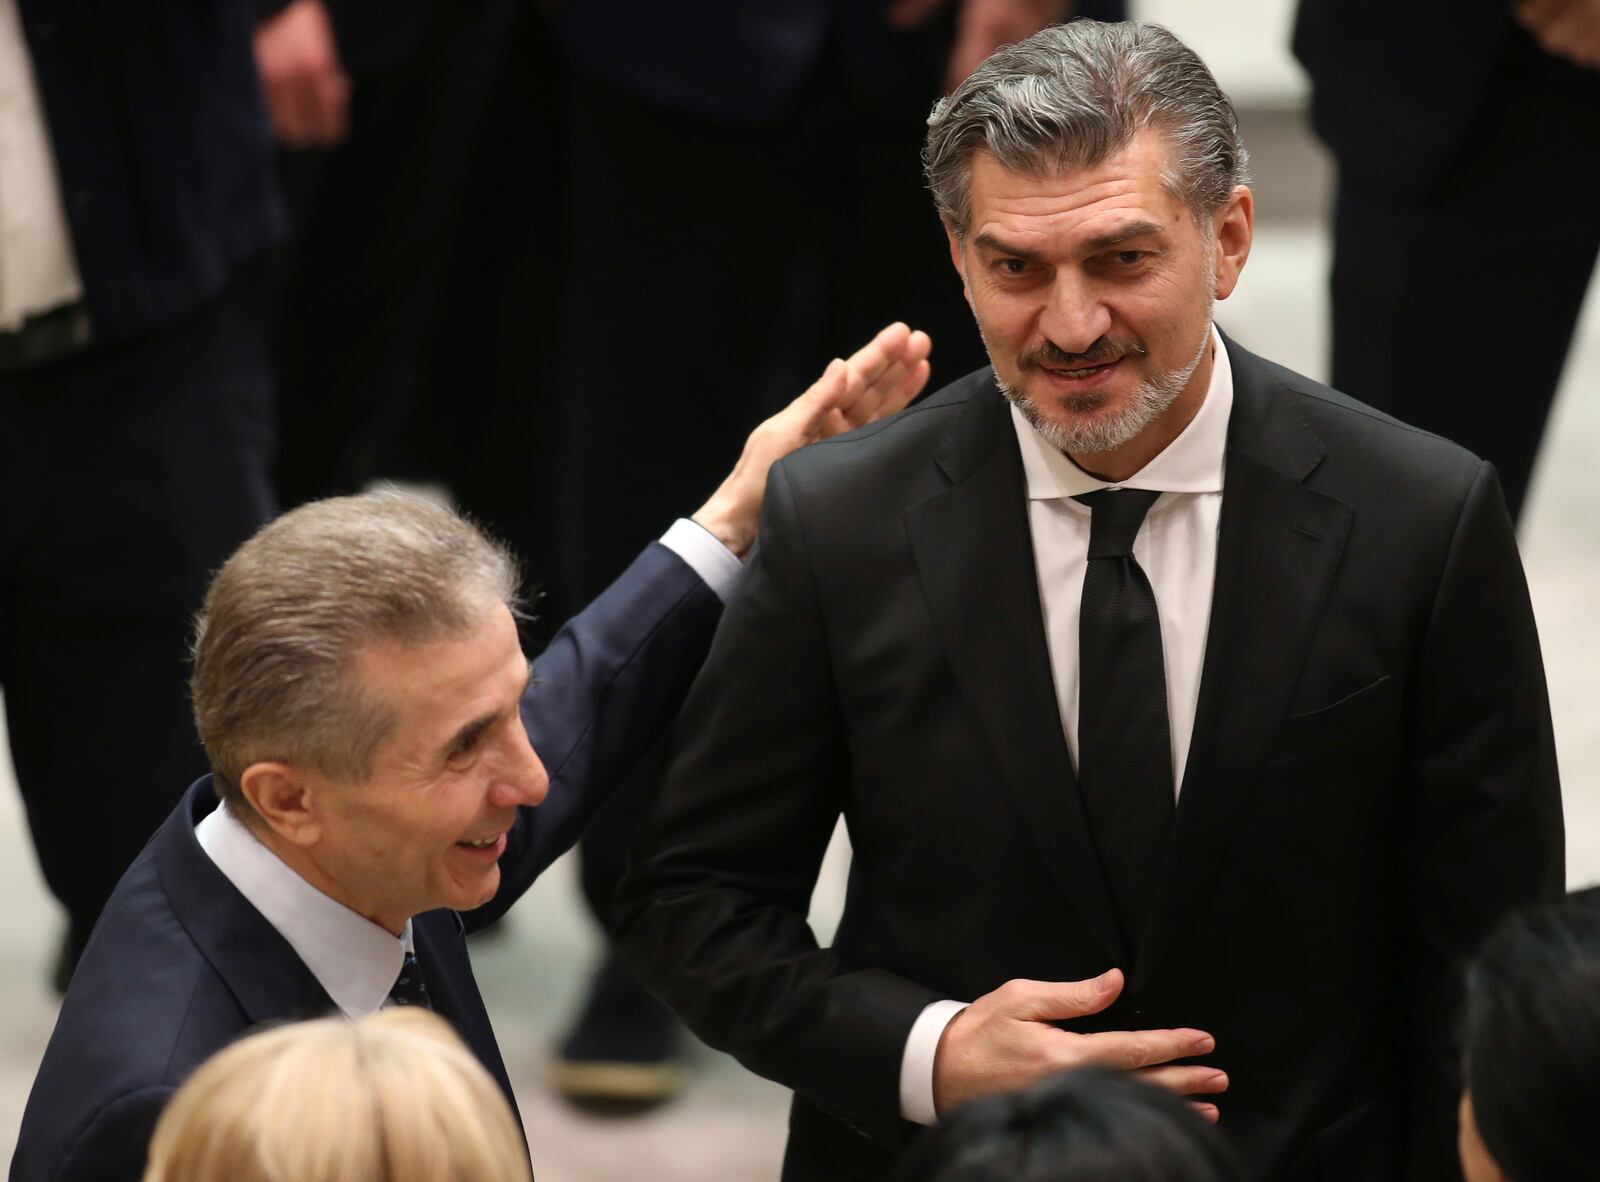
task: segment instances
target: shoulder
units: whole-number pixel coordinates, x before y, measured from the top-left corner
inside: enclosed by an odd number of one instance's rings
[[[1323,453],[1310,483],[1345,499],[1362,500],[1369,494],[1394,498],[1460,496],[1480,477],[1485,463],[1467,449],[1443,437],[1401,421],[1327,385],[1248,352],[1229,341],[1229,353],[1235,376],[1235,415],[1247,419],[1272,413],[1274,402],[1287,406],[1315,439]]]
[[[17,1180],[138,1177],[153,1121],[168,1097],[200,1062],[248,1028],[241,1007],[165,901],[149,847],[114,892],[73,979],[33,1086],[19,1134],[13,1178]]]

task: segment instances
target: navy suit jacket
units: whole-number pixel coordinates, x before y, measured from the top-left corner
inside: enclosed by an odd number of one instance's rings
[[[217,802],[208,776],[196,783],[119,883],[77,969],[28,1103],[9,1177],[16,1182],[138,1182],[155,1122],[175,1089],[207,1057],[261,1023],[322,1015],[334,1009],[326,993],[283,938],[238,892],[198,845],[193,827]],[[653,544],[614,585],[559,633],[541,656],[521,708],[531,739],[550,771],[551,789],[544,805],[521,810],[501,863],[503,884],[482,918],[500,915],[550,862],[565,851],[672,717],[709,644],[721,606],[715,595],[678,555]],[[414,917],[414,937],[434,1008],[454,1026],[511,1099],[511,1086],[471,970],[461,915],[443,909]]]
[[[287,229],[278,191],[272,144],[252,50],[256,0],[20,0],[20,12],[61,182],[63,198],[95,337],[102,342],[132,336],[170,324],[221,289],[235,266],[278,240]]]

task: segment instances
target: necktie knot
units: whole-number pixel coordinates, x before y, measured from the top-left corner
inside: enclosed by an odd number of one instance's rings
[[[414,1006],[426,1009],[432,1008],[425,981],[415,951],[409,950],[405,952],[403,966],[389,995],[390,999],[395,1005]]]
[[[1156,499],[1161,495],[1159,491],[1138,489],[1103,489],[1072,498],[1091,509],[1091,532],[1088,559],[1131,557],[1133,544],[1144,519]]]

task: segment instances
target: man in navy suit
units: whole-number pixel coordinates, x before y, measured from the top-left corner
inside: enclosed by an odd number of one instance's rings
[[[767,468],[794,447],[902,406],[926,380],[927,337],[895,325],[753,433],[735,470],[691,521],[679,521],[529,664],[517,639],[515,559],[454,513],[420,499],[384,493],[312,503],[279,518],[239,548],[213,579],[198,628],[192,689],[196,720],[213,772],[198,781],[121,881],[84,953],[30,1097],[11,1170],[12,1182],[85,1182],[138,1177],[155,1120],[172,1093],[201,1061],[257,1024],[335,1010],[355,1017],[391,1003],[427,1005],[450,1020],[511,1098],[510,1085],[470,968],[462,911],[476,924],[497,918],[577,835],[666,725],[703,657],[720,610],[720,597],[753,539]]]

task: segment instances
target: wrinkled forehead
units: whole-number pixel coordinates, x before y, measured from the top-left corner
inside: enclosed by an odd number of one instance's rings
[[[1067,209],[1090,204],[1112,192],[1139,195],[1150,204],[1173,208],[1185,206],[1183,181],[1178,172],[1172,139],[1159,129],[1147,127],[1089,160],[1066,149],[1044,149],[1024,157],[1002,155],[980,146],[969,155],[967,193],[968,224],[964,229],[969,234],[978,226],[985,210],[1000,204],[1031,201]]]

